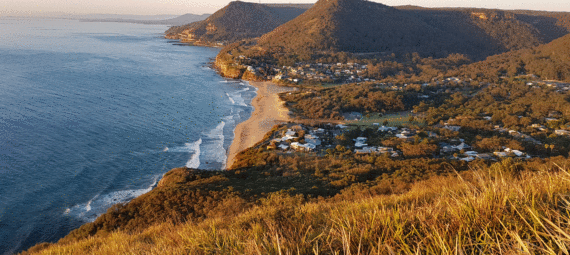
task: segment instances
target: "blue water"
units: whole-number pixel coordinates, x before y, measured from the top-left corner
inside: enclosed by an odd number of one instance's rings
[[[127,201],[150,190],[165,172],[173,168],[184,166],[205,169],[223,169],[226,162],[226,151],[232,141],[235,124],[248,118],[252,110],[249,104],[255,95],[255,89],[243,83],[223,79],[206,66],[219,51],[212,48],[178,46],[160,37],[168,27],[119,23],[95,23],[61,20],[0,19],[0,254],[18,251],[40,242],[54,242],[82,224],[93,220],[113,204]]]

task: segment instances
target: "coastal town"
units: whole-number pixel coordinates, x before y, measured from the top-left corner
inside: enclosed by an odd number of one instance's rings
[[[483,152],[480,148],[476,148],[466,143],[465,139],[458,137],[449,139],[439,135],[435,132],[405,127],[385,126],[375,123],[365,131],[357,128],[340,124],[336,125],[326,124],[315,127],[301,124],[290,123],[282,126],[273,134],[271,139],[264,142],[266,150],[280,151],[287,154],[296,153],[314,153],[322,155],[332,154],[336,151],[350,151],[356,154],[369,154],[382,155],[393,158],[413,156],[412,148],[400,146],[404,143],[412,144],[417,142],[432,145],[425,147],[419,147],[418,149],[430,151],[428,156],[435,158],[445,158],[451,160],[457,160],[469,162],[477,159],[484,160],[497,161],[508,157],[524,160],[541,156],[528,154],[521,148],[515,149],[504,146],[500,146],[494,150],[487,150]],[[543,144],[529,135],[517,131],[496,127],[496,133],[505,134],[521,142],[529,142],[538,145]],[[565,129],[551,130],[542,125],[535,124],[531,127],[550,135],[569,137],[570,131]],[[456,126],[446,123],[439,128],[458,133],[462,126]],[[395,147],[383,146],[382,141],[392,141],[397,140]],[[370,135],[363,135],[365,133]]]

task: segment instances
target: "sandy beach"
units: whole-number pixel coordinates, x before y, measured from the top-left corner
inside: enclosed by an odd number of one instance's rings
[[[252,101],[252,105],[254,109],[250,118],[236,126],[234,133],[234,139],[229,148],[226,168],[228,169],[233,165],[235,157],[238,153],[254,145],[262,139],[266,133],[270,131],[274,125],[285,122],[290,121],[289,111],[284,105],[283,101],[279,99],[278,94],[283,92],[291,91],[295,89],[278,86],[270,82],[248,82],[253,86],[257,88],[257,95]]]

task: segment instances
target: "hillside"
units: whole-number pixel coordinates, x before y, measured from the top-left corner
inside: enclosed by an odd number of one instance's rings
[[[252,38],[260,36],[272,30],[282,24],[296,17],[305,11],[311,5],[275,4],[269,5],[235,1],[216,12],[205,20],[178,27],[173,27],[166,31],[166,37],[172,39],[180,39],[188,41],[193,41],[205,43],[212,43],[216,42],[229,43],[248,38]]]
[[[489,57],[484,61],[472,64],[463,68],[462,73],[476,77],[491,77],[497,79],[504,76],[513,77],[519,75],[533,74],[544,80],[554,80],[570,82],[570,35],[566,35],[547,44],[530,49],[525,49],[506,53]]]
[[[91,238],[69,236],[56,244],[39,244],[23,254],[277,254],[450,254],[521,254],[563,254],[570,240],[570,233],[568,212],[570,205],[564,195],[570,193],[569,172],[556,166],[565,162],[553,162],[545,163],[532,170],[524,170],[527,166],[506,160],[489,166],[478,167],[474,170],[448,176],[436,176],[417,182],[402,190],[394,192],[394,183],[387,182],[375,189],[367,189],[365,185],[356,186],[332,199],[314,199],[294,194],[294,189],[273,192],[253,203],[239,198],[239,192],[227,190],[224,197],[215,192],[195,200],[209,206],[208,216],[200,218],[177,217],[187,209],[195,211],[196,207],[179,206],[167,196],[172,190],[189,191],[188,198],[194,197],[187,185],[202,186],[202,194],[208,194],[208,186],[230,185],[241,177],[232,177],[226,173],[202,173],[186,169],[176,169],[167,175],[163,185],[132,202],[143,208],[145,200],[163,193],[165,201],[155,201],[159,207],[149,209],[171,208],[171,214],[167,215],[159,211],[155,212],[157,219],[164,217],[170,220],[156,220],[147,227],[137,229],[102,230]],[[140,221],[142,216],[135,214],[121,214],[122,208],[116,207],[97,220]]]
[[[458,8],[426,8],[411,6],[390,7],[377,3],[360,0],[323,0],[317,2],[313,7],[298,17],[266,34],[258,41],[258,45],[273,52],[283,52],[292,55],[304,55],[322,52],[379,53],[402,53],[417,52],[424,56],[444,57],[452,53],[464,54],[475,60],[482,60],[489,56],[514,50],[531,48],[568,34],[570,14],[566,13],[532,12],[523,12],[482,9]]]
[[[263,36],[259,41],[260,46],[270,48],[280,48],[287,52],[316,51],[342,51],[363,53],[368,52],[403,51],[441,52],[450,47],[460,47],[459,42],[455,37],[427,24],[416,18],[394,8],[372,2],[357,0],[320,0],[312,8],[295,19],[279,27],[273,31]]]

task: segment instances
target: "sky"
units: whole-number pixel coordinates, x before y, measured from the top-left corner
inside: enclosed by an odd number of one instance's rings
[[[179,15],[189,13],[199,14],[208,13],[212,13],[228,4],[231,0],[0,0],[0,16],[5,15],[25,15],[58,12],[78,14],[122,14],[155,15],[172,14]],[[373,0],[390,6],[401,5],[416,5],[426,7],[472,7],[506,9],[522,9],[556,11],[563,11],[570,12],[570,0],[550,0],[546,2],[534,0],[482,0],[478,1],[466,0]],[[315,3],[317,0],[261,0],[261,3]],[[245,2],[260,2],[253,0],[245,0]]]

